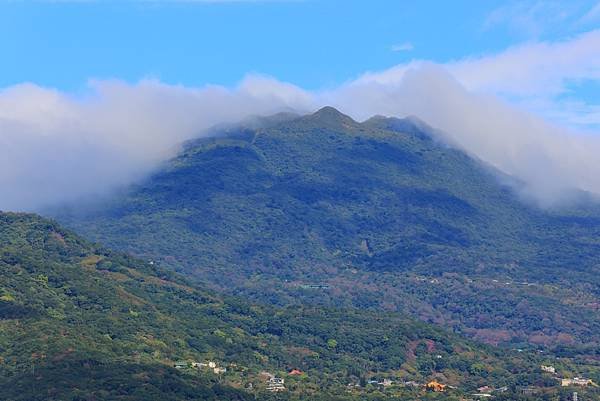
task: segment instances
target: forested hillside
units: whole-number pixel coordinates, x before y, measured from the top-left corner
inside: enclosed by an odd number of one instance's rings
[[[190,400],[311,399],[379,399],[384,396],[394,399],[440,399],[441,395],[427,392],[422,385],[433,379],[456,388],[444,392],[443,399],[454,400],[480,386],[509,387],[507,394],[516,394],[523,386],[534,385],[546,391],[556,391],[556,381],[544,376],[538,369],[546,356],[502,351],[470,342],[423,323],[419,323],[395,314],[303,306],[280,308],[253,305],[236,298],[225,298],[195,287],[177,275],[145,262],[92,245],[50,221],[28,214],[0,213],[0,386],[3,400]],[[566,374],[584,374],[599,380],[593,366],[565,359],[560,365]],[[286,391],[273,396],[266,390],[268,373],[285,378]],[[212,360],[221,371],[191,365]],[[378,385],[386,379],[393,383],[385,387]],[[293,369],[300,371],[299,375],[289,375]],[[403,384],[415,381],[417,386]]]
[[[182,153],[160,171],[107,202],[54,210],[53,214],[74,229],[104,244],[142,256],[222,290],[281,305],[312,303],[354,306],[405,312],[426,321],[438,323],[487,342],[526,346],[576,346],[588,353],[600,339],[599,285],[600,213],[594,204],[580,203],[577,208],[544,210],[522,201],[496,171],[439,142],[433,130],[417,120],[375,117],[361,124],[329,107],[303,117],[286,116],[227,130],[213,139],[202,139],[188,143]]]

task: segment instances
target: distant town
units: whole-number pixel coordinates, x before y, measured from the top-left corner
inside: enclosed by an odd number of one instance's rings
[[[346,392],[357,393],[369,388],[378,388],[382,390],[391,390],[395,388],[409,388],[415,390],[421,390],[426,392],[441,393],[456,391],[465,392],[459,387],[443,383],[435,379],[423,382],[385,377],[374,377],[362,382],[351,382],[346,385]],[[249,391],[264,391],[275,393],[287,391],[286,384],[286,379],[296,379],[296,385],[299,379],[306,378],[308,374],[297,368],[294,368],[278,374],[266,371],[261,371],[256,375],[246,375],[245,389]],[[234,363],[228,364],[230,370],[218,362],[210,360],[200,362],[199,361],[177,361],[173,365],[176,369],[185,371],[189,373],[197,372],[218,375],[222,375],[230,371],[246,372],[249,370]],[[573,387],[571,388],[599,387],[599,385],[589,378],[576,377],[568,378],[556,376],[556,367],[549,365],[541,365],[539,368],[542,373],[550,375],[556,382],[556,387]],[[496,396],[509,392],[509,386],[494,387],[490,385],[477,387],[476,392],[466,392],[464,401],[480,401],[492,399]],[[524,396],[535,396],[543,393],[548,388],[541,388],[530,386],[525,386],[512,390]],[[579,399],[577,391],[572,392],[572,401],[584,401]]]

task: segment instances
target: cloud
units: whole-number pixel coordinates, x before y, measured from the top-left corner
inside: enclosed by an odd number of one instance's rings
[[[518,1],[516,2],[511,2],[493,10],[487,17],[484,22],[484,29],[490,29],[502,25],[506,25],[513,31],[526,34],[530,36],[538,36],[547,28],[550,23],[563,22],[571,13],[572,6],[567,9],[564,2],[554,1]]]
[[[399,52],[410,51],[414,49],[414,47],[412,43],[408,42],[403,42],[405,43],[397,44],[393,45],[390,49],[394,52]]]
[[[592,81],[600,81],[600,30],[593,30],[570,39],[556,42],[530,42],[510,48],[497,54],[472,57],[448,63],[443,66],[462,84],[472,92],[493,94],[534,113],[540,114],[572,128],[583,129],[581,114],[577,113],[571,115],[565,112],[565,103],[562,98],[564,94],[572,94],[571,84],[587,80]],[[402,80],[406,71],[422,65],[424,61],[414,60],[409,63],[399,65],[385,71],[365,74],[357,80],[361,82],[375,82],[391,86]],[[600,124],[600,120],[597,120],[590,125]],[[595,105],[591,104],[586,106],[593,109]],[[593,117],[594,112],[587,117]]]
[[[521,96],[555,95],[565,92],[567,83],[574,80],[589,79],[600,79],[600,30],[595,30],[580,35],[570,40],[558,42],[535,42],[513,47],[497,55],[471,58],[447,65],[454,75],[470,89],[481,91],[491,91],[499,94]]]
[[[0,208],[7,210],[34,210],[46,205],[83,196],[97,196],[117,187],[131,183],[143,176],[176,153],[181,142],[200,135],[211,126],[224,121],[236,121],[253,114],[270,114],[289,109],[308,110],[307,99],[303,92],[289,85],[264,77],[248,77],[235,89],[212,86],[198,89],[167,85],[148,80],[132,85],[119,81],[94,81],[90,83],[89,93],[82,97],[76,98],[60,92],[30,84],[17,85],[0,91]]]
[[[600,20],[600,2],[597,2],[580,20],[580,22],[587,24],[588,23],[592,23],[597,21]]]
[[[526,194],[545,206],[558,203],[569,197],[574,189],[585,190],[600,193],[600,161],[596,156],[600,150],[600,137],[592,137],[579,134],[549,124],[540,118],[516,108],[493,96],[470,91],[455,79],[447,69],[438,65],[423,63],[416,67],[407,69],[400,80],[391,85],[375,81],[358,81],[326,96],[327,101],[361,119],[373,114],[397,116],[415,115],[432,125],[443,130],[440,139],[497,168],[501,171],[519,178],[526,183]]]
[[[483,23],[483,30],[489,30],[499,28],[506,28],[514,34],[521,35],[531,38],[538,38],[546,34],[554,32],[576,32],[581,26],[593,21],[596,16],[598,5],[588,0],[573,0],[569,1],[551,0],[514,0],[505,3],[488,14]]]
[[[324,91],[309,91],[267,76],[251,75],[234,88],[215,86],[195,88],[165,84],[154,80],[144,80],[132,85],[115,79],[91,81],[85,94],[76,96],[31,84],[18,85],[0,90],[0,210],[38,210],[46,205],[79,198],[98,196],[141,179],[175,154],[183,141],[206,134],[212,125],[240,120],[251,115],[264,115],[292,109],[305,113],[324,105],[332,105],[360,120],[378,114],[402,117],[414,114],[440,130],[440,139],[522,180],[527,194],[545,206],[559,202],[576,189],[600,194],[600,136],[582,134],[600,125],[600,106],[572,96],[564,97],[571,89],[569,83],[584,80],[600,82],[600,31],[594,31],[560,42],[533,42],[514,47],[497,54],[474,57],[441,65],[417,59],[384,71],[368,73],[339,87]],[[571,128],[555,121],[567,121]]]

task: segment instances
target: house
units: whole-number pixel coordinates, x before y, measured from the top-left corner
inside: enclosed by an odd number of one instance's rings
[[[550,365],[546,366],[547,365],[541,365],[540,368],[543,372],[552,373],[552,374],[556,373],[556,371],[555,367]]]
[[[494,389],[489,386],[485,385],[486,386],[479,387],[477,390],[479,393],[490,394],[493,390]]]
[[[226,372],[227,370],[226,368],[222,367],[214,367],[213,370],[214,373],[217,374],[221,374]]]
[[[471,395],[476,398],[474,399],[481,400],[493,397],[491,394],[487,393],[476,393]]]
[[[426,384],[426,389],[431,391],[438,392],[444,392],[447,386],[438,382],[435,380],[433,380]]]
[[[285,391],[286,389],[284,385],[273,385],[269,384],[267,387],[267,390],[271,392],[276,392]]]
[[[285,386],[284,385],[284,378],[272,377],[268,380],[267,386],[267,390],[271,392],[277,392],[286,390]]]
[[[209,368],[213,369],[217,367],[217,366],[216,362],[212,361],[207,361],[207,364]]]
[[[186,361],[177,361],[176,363],[175,361],[174,367],[177,369],[184,369],[188,368],[189,365],[188,364]]]
[[[378,383],[385,387],[387,387],[391,386],[393,382],[391,382],[393,381],[389,379],[385,379],[380,383]]]
[[[300,371],[302,370],[296,369],[292,369],[288,374],[291,376],[298,376],[303,374],[304,372]]]
[[[580,378],[576,377],[573,379],[561,379],[561,386],[565,387],[568,386],[580,386],[585,387],[589,385],[594,385],[593,381],[590,379]]]
[[[523,387],[520,392],[524,395],[534,395],[540,392],[539,391],[537,388],[533,387]]]

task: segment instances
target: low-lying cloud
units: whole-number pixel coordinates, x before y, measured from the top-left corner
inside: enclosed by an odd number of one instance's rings
[[[249,76],[233,89],[216,86],[197,88],[168,85],[150,79],[132,85],[115,79],[92,81],[86,93],[76,96],[31,84],[13,86],[0,91],[0,210],[36,210],[45,206],[84,197],[99,196],[140,179],[176,153],[182,141],[207,134],[208,128],[217,124],[237,121],[252,115],[263,115],[290,110],[310,112],[324,105],[332,105],[359,120],[378,114],[401,117],[415,115],[443,132],[442,139],[524,182],[528,194],[544,205],[553,204],[574,189],[600,194],[600,137],[579,133],[541,118],[542,113],[527,108],[523,99],[537,104],[541,101],[552,103],[566,88],[565,83],[571,79],[599,79],[600,51],[594,52],[589,49],[600,50],[600,32],[592,32],[562,43],[523,45],[500,54],[438,65],[418,60],[377,73],[370,73],[332,90],[324,91],[309,91],[267,77]],[[541,59],[556,60],[565,52],[579,58],[576,62],[565,62],[549,72]],[[522,85],[514,84],[511,71],[521,71]],[[533,48],[536,57],[529,57]]]
[[[285,109],[307,110],[311,107],[308,95],[292,86],[262,77],[251,77],[234,90],[213,86],[199,89],[165,85],[155,81],[145,81],[132,85],[117,81],[96,81],[91,83],[88,94],[78,97],[30,84],[14,86],[0,92],[0,210],[35,210],[42,206],[83,197],[101,195],[112,189],[126,185],[142,177],[163,161],[174,155],[183,141],[201,135],[210,127],[219,123],[239,120],[250,115],[271,114]]]
[[[576,189],[600,194],[600,160],[596,155],[600,154],[600,137],[581,134],[550,124],[536,116],[514,107],[494,96],[474,93],[466,89],[443,68],[435,65],[422,65],[418,68],[406,70],[402,79],[395,85],[371,82],[349,85],[337,92],[331,94],[331,102],[352,115],[362,118],[376,113],[393,116],[415,115],[434,127],[441,129],[441,139],[475,157],[524,182],[526,194],[545,206],[560,203],[570,197]]]

